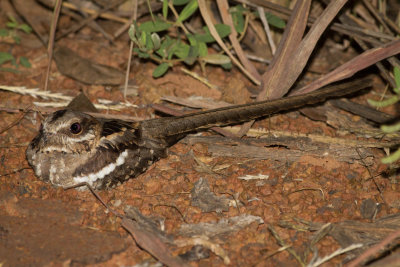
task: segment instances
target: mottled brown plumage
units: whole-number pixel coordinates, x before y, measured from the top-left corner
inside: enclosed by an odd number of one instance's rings
[[[98,119],[84,113],[70,110],[60,110],[47,117],[43,122],[39,133],[28,146],[26,154],[30,164],[39,178],[56,186],[68,187],[83,182],[87,182],[95,188],[100,189],[109,188],[119,184],[144,172],[155,161],[167,155],[167,148],[175,143],[182,137],[191,132],[205,129],[215,126],[221,126],[240,123],[285,110],[297,108],[305,105],[321,102],[328,98],[348,94],[369,86],[370,82],[366,80],[327,88],[301,96],[291,97],[270,101],[266,101],[217,109],[176,117],[162,118],[133,123],[119,120]]]

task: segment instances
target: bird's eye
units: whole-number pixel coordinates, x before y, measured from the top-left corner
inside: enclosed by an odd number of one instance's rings
[[[71,123],[70,129],[71,133],[76,134],[77,134],[81,133],[82,129],[81,124],[77,122],[76,122],[72,124]]]

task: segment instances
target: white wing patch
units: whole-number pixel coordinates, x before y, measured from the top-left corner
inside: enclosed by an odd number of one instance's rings
[[[116,167],[120,166],[120,165],[124,164],[125,160],[128,155],[128,151],[124,150],[119,156],[116,161],[115,163],[111,163],[102,168],[100,171],[84,176],[79,176],[73,177],[73,179],[75,183],[79,183],[86,182],[91,185],[97,180],[102,179],[107,175],[114,171]]]

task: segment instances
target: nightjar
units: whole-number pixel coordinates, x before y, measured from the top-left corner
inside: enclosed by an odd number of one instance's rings
[[[284,98],[276,100],[259,102],[222,108],[189,114],[184,116],[160,118],[138,122],[129,122],[118,120],[101,119],[93,117],[87,114],[71,110],[60,110],[50,115],[43,121],[39,133],[28,146],[26,153],[28,161],[38,178],[56,186],[69,187],[85,181],[96,189],[110,188],[142,173],[158,159],[167,155],[167,148],[176,143],[181,138],[191,132],[207,129],[214,126],[221,126],[240,123],[258,118],[284,110],[293,109],[306,105],[318,103],[332,97],[337,97],[348,94],[364,88],[370,85],[370,80],[363,80],[334,86],[303,95]]]

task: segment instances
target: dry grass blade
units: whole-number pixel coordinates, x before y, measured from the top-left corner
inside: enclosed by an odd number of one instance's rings
[[[399,237],[400,237],[400,230],[397,231],[389,235],[378,244],[372,247],[367,250],[359,257],[353,261],[347,266],[351,267],[360,266],[360,264],[379,251],[389,244],[393,244],[392,242]]]
[[[359,248],[363,246],[362,244],[354,244],[344,248],[342,248],[338,249],[331,254],[326,256],[322,258],[318,258],[315,262],[308,264],[307,267],[315,267],[319,266],[324,263],[337,256],[352,250]]]
[[[276,51],[276,47],[273,39],[272,36],[267,19],[266,18],[264,10],[262,7],[257,7],[257,10],[259,14],[261,22],[262,22],[268,41],[269,44],[271,49],[272,55],[274,55]]]
[[[339,1],[332,1],[313,25],[303,40],[301,40],[307,23],[308,16],[308,12],[311,2],[303,1],[298,1],[294,9],[293,14],[289,22],[277,52],[268,70],[263,76],[263,82],[264,86],[263,90],[256,99],[261,100],[267,96],[271,99],[275,99],[281,97],[287,93],[302,72],[311,54],[315,47],[318,40],[329,24],[348,0],[341,0]]]
[[[286,67],[284,79],[281,79],[280,83],[280,87],[279,91],[273,90],[278,88],[272,88],[268,96],[272,99],[276,98],[281,97],[287,93],[299,76],[303,70],[310,56],[322,34],[331,22],[347,1],[348,0],[339,0],[337,1],[332,1],[317,20],[315,22],[307,34],[298,46],[292,55],[292,61]]]
[[[259,94],[256,100],[260,101],[266,99],[269,94],[278,90],[283,79],[286,79],[286,71],[287,67],[290,63],[293,53],[296,49],[297,44],[299,44],[304,33],[307,21],[309,9],[311,4],[310,0],[305,1],[297,1],[280,43],[271,63],[262,77],[263,83],[263,89]],[[250,128],[254,121],[245,123],[238,135],[243,136]]]
[[[47,91],[48,87],[49,78],[51,69],[51,64],[53,56],[53,53],[55,38],[56,29],[58,20],[61,10],[62,0],[57,0],[54,8],[49,38],[47,51],[48,53],[48,64],[45,79],[44,87],[44,91]]]
[[[287,25],[284,33],[273,59],[267,70],[263,75],[262,79],[263,83],[263,89],[258,96],[256,100],[263,100],[267,98],[274,99],[272,96],[276,98],[283,96],[288,89],[281,87],[281,83],[290,75],[287,71],[288,67],[293,59],[294,54],[303,36],[306,27],[308,15],[311,3],[311,1],[297,1],[290,19]]]
[[[73,32],[76,32],[82,28],[86,25],[93,21],[109,10],[114,8],[120,5],[124,2],[124,0],[120,0],[118,1],[112,2],[108,5],[97,12],[94,12],[94,13],[78,22],[78,23],[61,34],[57,36],[56,40],[60,40],[62,38]],[[103,35],[107,38],[110,37],[106,34],[103,34],[106,32],[102,31]],[[77,10],[80,10],[80,7],[76,7]]]
[[[231,27],[231,34],[229,35],[229,39],[239,59],[244,66],[257,80],[261,80],[261,77],[254,65],[249,61],[244,52],[237,38],[237,32],[236,32],[232,18],[229,12],[228,13],[229,8],[229,4],[228,4],[227,0],[217,0],[217,4],[222,18],[223,22]]]
[[[201,14],[205,22],[209,29],[211,34],[218,44],[230,58],[235,65],[253,82],[258,85],[260,85],[260,81],[245,69],[241,64],[232,54],[222,40],[218,34],[216,29],[211,19],[205,0],[199,0],[198,3]]]
[[[318,79],[310,84],[289,95],[298,95],[314,91],[323,86],[337,81],[345,79],[350,77],[359,71],[368,67],[384,59],[400,53],[400,40],[396,40],[379,47],[369,50],[363,53],[342,65],[337,68],[331,72]]]
[[[129,80],[129,77],[131,65],[133,51],[134,43],[131,39],[130,41],[130,45],[129,50],[128,61],[125,74],[124,91],[124,99],[126,100],[127,93]],[[137,13],[138,5],[137,1],[134,1],[133,8],[133,12],[132,16],[134,22],[135,21],[137,20]]]

